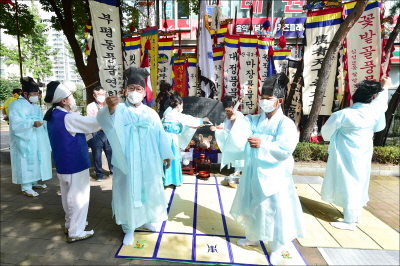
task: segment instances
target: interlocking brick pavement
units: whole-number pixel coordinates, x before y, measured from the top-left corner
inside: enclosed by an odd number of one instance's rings
[[[95,234],[92,238],[71,244],[67,243],[63,228],[64,220],[58,181],[55,171],[51,180],[45,182],[49,188],[37,190],[40,196],[33,198],[26,197],[21,194],[20,185],[11,184],[11,164],[1,163],[0,191],[1,197],[0,205],[1,265],[176,265],[177,263],[171,263],[163,261],[128,260],[114,257],[123,239],[123,233],[112,217],[111,204],[111,186],[112,180],[106,174],[103,182],[97,182],[93,179],[94,175],[92,168],[91,194],[88,217],[88,230],[95,229]],[[372,176],[369,190],[370,200],[366,209],[399,232],[399,178],[388,176]],[[309,265],[327,265],[317,248],[302,247],[297,240],[293,241]]]

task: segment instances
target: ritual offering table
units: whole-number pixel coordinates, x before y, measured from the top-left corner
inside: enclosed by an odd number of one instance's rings
[[[193,162],[191,162],[187,165],[183,165],[182,163],[182,174],[185,174],[194,175],[195,169],[194,164],[193,166]]]

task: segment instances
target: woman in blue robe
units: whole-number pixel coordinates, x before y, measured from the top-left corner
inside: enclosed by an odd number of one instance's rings
[[[183,102],[182,98],[178,93],[174,93],[171,97],[169,108],[165,111],[162,122],[164,129],[167,133],[173,154],[175,159],[171,161],[171,166],[166,170],[164,166],[164,186],[174,185],[179,186],[183,183],[181,163],[181,149],[185,149],[194,135],[196,128],[201,126],[205,122],[209,122],[208,118],[197,118],[190,115],[182,114],[183,108]]]

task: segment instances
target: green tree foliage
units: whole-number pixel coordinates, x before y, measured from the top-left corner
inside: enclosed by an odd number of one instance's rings
[[[38,8],[33,4],[30,10],[34,17],[35,23],[30,33],[20,39],[23,73],[24,76],[28,72],[33,73],[33,78],[38,81],[43,80],[47,76],[51,76],[52,62],[49,57],[56,53],[51,51],[51,47],[47,45],[46,34],[46,25],[40,22],[40,18],[38,15]],[[4,63],[8,66],[13,64],[15,65],[19,65],[19,60],[18,49],[16,45],[10,46],[0,45],[0,51],[2,56],[4,56]]]
[[[0,6],[0,12],[1,16],[0,23],[0,28],[5,30],[4,32],[9,35],[17,36],[16,21],[16,8],[9,4],[5,4],[1,3]],[[33,14],[31,14],[27,5],[18,3],[18,14],[19,28],[20,36],[26,36],[27,34],[31,34],[32,30],[36,24],[36,20]]]
[[[18,76],[12,75],[7,78],[3,77],[0,77],[0,101],[4,101],[10,97],[13,89],[21,88],[21,85]]]

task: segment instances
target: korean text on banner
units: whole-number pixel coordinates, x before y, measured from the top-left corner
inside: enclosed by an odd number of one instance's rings
[[[158,93],[159,93],[159,87],[157,86],[158,74],[158,27],[148,27],[150,28],[146,28],[142,29],[141,40],[142,57],[143,55],[144,57],[144,52],[145,44],[147,40],[150,40],[151,49],[149,50],[150,68],[150,72],[151,80],[153,91],[153,95],[154,99],[156,98]]]
[[[288,62],[288,57],[292,54],[291,50],[274,50],[273,59],[275,67],[276,73],[283,73],[287,74]]]
[[[224,79],[225,93],[233,97],[236,102],[238,98],[238,78],[239,80],[238,57],[239,37],[232,35],[225,35],[225,47],[224,70]]]
[[[192,56],[188,56],[188,68],[187,70],[188,74],[189,94],[188,96],[200,96],[200,94],[197,78],[197,60],[196,55],[190,55]]]
[[[218,100],[220,101],[222,96],[223,90],[223,61],[224,49],[223,47],[219,47],[217,48],[213,48],[214,70],[215,68],[215,86],[214,95],[213,99]]]
[[[183,97],[187,97],[188,95],[188,87],[187,70],[186,57],[184,56],[178,56],[173,58],[173,76],[174,74],[173,82],[173,90],[179,92],[179,94]]]
[[[380,75],[381,53],[381,35],[380,12],[380,2],[377,0],[369,1],[363,13],[359,19],[350,30],[347,36],[348,70],[348,78],[350,93],[352,96],[356,89],[356,83],[365,80],[372,80],[379,81]],[[350,14],[357,1],[345,3],[346,15]]]
[[[298,128],[300,123],[301,117],[301,85],[299,81],[296,85],[294,94],[288,111],[288,117],[292,120],[293,120],[296,125],[297,129]],[[289,80],[288,87],[288,94],[289,92],[300,61],[289,59],[288,60],[288,76]]]
[[[260,37],[258,40],[259,63],[259,80],[260,80],[258,88],[259,90],[259,94],[261,94],[261,89],[264,81],[268,76],[268,52],[269,46],[273,45],[274,43],[274,39],[272,38]]]
[[[140,36],[134,36],[136,37],[132,37],[124,38],[125,47],[124,45],[125,63],[125,69],[127,69],[130,67],[140,67],[141,59],[141,47]]]
[[[257,51],[258,41],[257,36],[248,36],[244,37],[240,37],[239,42],[240,51],[239,54],[239,76],[240,88],[247,88],[247,93],[241,106],[241,112],[244,114],[252,114],[256,113],[258,89],[258,56]]]
[[[310,11],[307,13],[306,26],[306,37],[307,43],[305,47],[304,58],[304,88],[302,97],[303,103],[303,115],[309,115],[314,99],[315,91],[318,80],[322,62],[325,56],[331,42],[342,21],[342,7],[338,7],[315,11]],[[334,96],[334,87],[337,63],[335,60],[332,65],[322,105],[320,115],[330,115]]]
[[[171,76],[172,70],[172,64],[171,59],[173,55],[173,38],[163,38],[158,40],[158,84],[160,84],[162,80],[163,81],[172,84],[172,80]]]
[[[107,91],[108,95],[117,95],[118,91],[123,88],[123,70],[121,37],[120,24],[119,8],[114,5],[110,5],[98,2],[99,1],[90,0],[89,3],[92,21],[92,28],[97,55],[97,59],[99,70],[100,82],[103,88]],[[116,1],[106,1],[109,3],[116,3]]]

